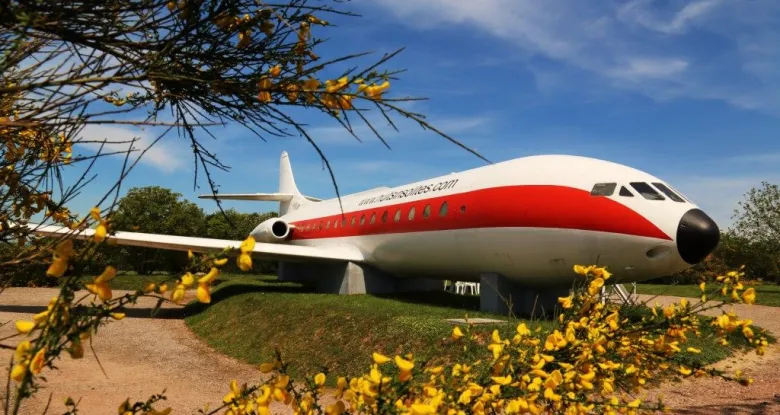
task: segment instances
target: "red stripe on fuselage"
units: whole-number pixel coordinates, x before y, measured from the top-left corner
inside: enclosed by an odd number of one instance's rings
[[[553,228],[599,231],[671,240],[664,232],[637,212],[615,201],[605,197],[591,196],[588,191],[569,187],[545,185],[526,185],[489,188],[408,202],[367,208],[338,215],[320,217],[292,222],[296,227],[291,236],[295,240],[416,232],[482,228],[514,227]],[[440,216],[441,205],[447,202],[447,214]],[[415,210],[414,218],[410,220],[408,214],[413,206]],[[424,218],[424,209],[430,204],[430,214]],[[396,223],[395,216],[399,208],[401,212],[400,220]],[[387,219],[383,223],[382,216],[387,211]],[[371,220],[372,215],[376,215],[372,225]],[[359,225],[363,216],[364,224]]]

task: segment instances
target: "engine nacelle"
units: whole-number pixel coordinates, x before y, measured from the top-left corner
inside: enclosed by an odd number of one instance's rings
[[[288,223],[280,218],[271,218],[259,224],[251,233],[251,237],[252,235],[257,242],[275,243],[282,242],[289,238],[290,234],[290,227]]]

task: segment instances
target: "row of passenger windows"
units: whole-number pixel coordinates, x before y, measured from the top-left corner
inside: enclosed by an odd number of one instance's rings
[[[655,190],[657,189],[670,199],[676,202],[684,203],[685,199],[673,191],[667,186],[662,183],[652,183],[652,186],[644,182],[629,182],[630,186],[647,200],[665,200],[665,197]],[[617,183],[597,183],[593,188],[591,192],[591,196],[612,196],[617,188]],[[621,186],[618,195],[625,197],[634,197],[634,195],[626,186]]]
[[[362,214],[359,219],[353,214],[349,220],[345,217],[338,219],[315,222],[311,222],[299,225],[297,228],[304,232],[313,230],[330,229],[331,225],[335,229],[339,227],[339,223],[342,228],[347,227],[348,221],[350,226],[361,225],[365,225],[366,221],[366,214]],[[448,213],[448,203],[445,201],[439,205],[438,212],[438,217],[445,217]],[[423,218],[430,218],[433,207],[429,204],[423,208],[422,215]],[[393,216],[393,221],[397,223],[401,221],[402,217],[402,209],[398,207]],[[416,213],[416,207],[412,206],[409,210],[406,216],[407,220],[414,220]],[[389,216],[389,210],[384,210],[380,217],[381,223],[387,223]],[[377,221],[377,212],[373,212],[368,220],[369,224],[375,224]],[[463,205],[459,209],[461,214],[465,214],[467,206]]]

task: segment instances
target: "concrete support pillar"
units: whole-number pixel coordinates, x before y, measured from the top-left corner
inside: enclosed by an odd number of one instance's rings
[[[401,292],[436,291],[443,290],[443,282],[424,278],[396,278],[367,265],[347,262],[298,263],[282,262],[279,265],[279,279],[283,281],[297,282],[315,286],[318,292],[340,294],[389,294]]]
[[[569,295],[569,288],[533,288],[521,286],[496,273],[487,273],[480,276],[480,311],[504,315],[513,315],[517,317],[541,317],[547,315],[551,315],[558,305],[558,297],[564,297]]]

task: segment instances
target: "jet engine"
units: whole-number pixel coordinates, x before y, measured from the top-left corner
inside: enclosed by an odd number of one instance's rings
[[[257,242],[277,243],[282,242],[289,238],[290,234],[290,227],[288,223],[282,219],[278,218],[270,218],[257,226],[251,233]]]

